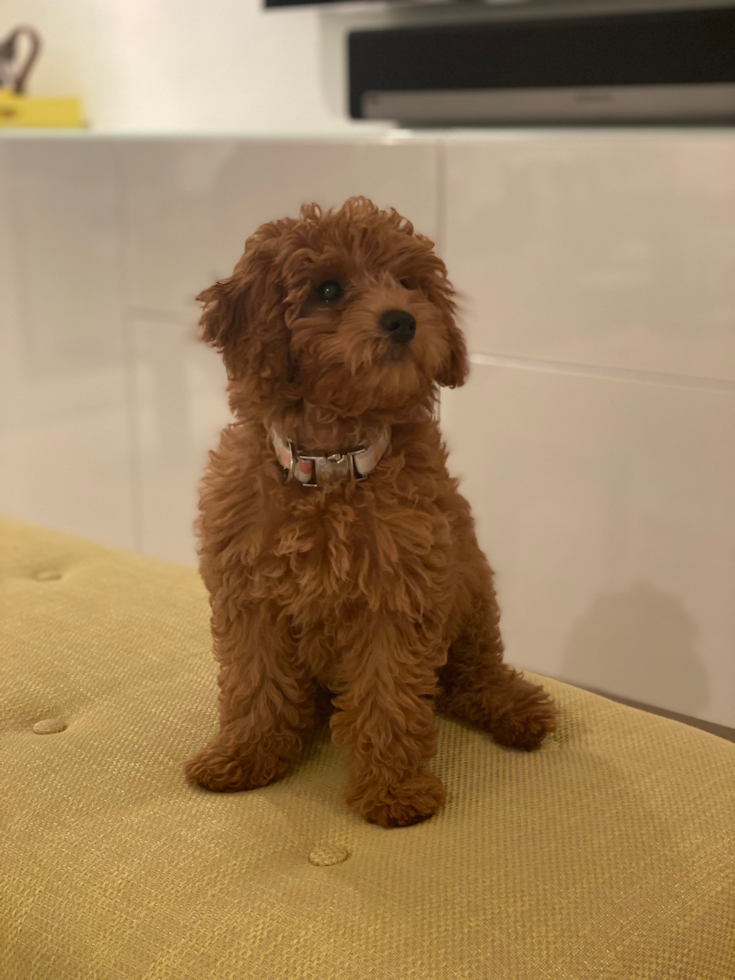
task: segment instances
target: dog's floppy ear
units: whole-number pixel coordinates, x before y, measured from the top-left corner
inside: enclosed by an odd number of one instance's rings
[[[413,248],[413,271],[431,303],[441,311],[444,328],[444,341],[446,349],[434,374],[434,379],[440,386],[454,388],[463,385],[467,377],[469,369],[466,346],[463,334],[456,324],[455,319],[456,306],[454,289],[448,278],[446,266],[440,257],[434,251],[434,243],[426,236],[410,231],[410,238]]]
[[[447,338],[449,346],[448,356],[440,367],[436,375],[436,380],[439,385],[446,387],[455,388],[463,385],[467,377],[469,369],[465,340],[463,334],[457,327],[452,316],[447,325]]]
[[[223,353],[234,339],[239,330],[245,330],[246,311],[245,306],[245,287],[240,285],[235,276],[217,282],[200,293],[195,299],[204,307],[199,323],[203,340]]]
[[[463,385],[467,377],[469,369],[465,339],[462,332],[457,326],[455,320],[456,307],[454,290],[446,275],[446,269],[443,262],[435,256],[432,257],[436,273],[429,283],[429,298],[442,310],[445,329],[445,337],[447,344],[447,352],[435,375],[436,382],[443,387],[457,388]]]
[[[288,377],[288,332],[285,325],[282,290],[278,282],[276,262],[280,236],[284,229],[285,222],[275,222],[263,226],[246,242],[245,251],[230,277],[217,282],[200,293],[196,298],[203,306],[200,324],[202,339],[222,353],[230,378],[248,377],[261,395],[271,394]]]

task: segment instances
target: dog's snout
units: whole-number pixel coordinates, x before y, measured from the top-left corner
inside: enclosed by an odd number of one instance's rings
[[[413,338],[416,328],[416,319],[409,313],[402,310],[388,310],[382,314],[379,321],[381,329],[386,333],[391,341],[398,344],[404,344],[409,342]]]

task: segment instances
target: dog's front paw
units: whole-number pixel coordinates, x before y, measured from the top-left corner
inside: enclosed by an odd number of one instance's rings
[[[430,772],[424,772],[399,783],[392,783],[384,787],[348,791],[345,798],[348,805],[367,821],[385,828],[408,826],[424,821],[436,813],[445,802],[446,792],[440,780]]]
[[[229,746],[222,742],[218,736],[213,741],[185,764],[185,773],[188,780],[216,792],[235,792],[262,787],[275,780],[285,772],[289,764],[274,754],[258,754],[257,747]]]

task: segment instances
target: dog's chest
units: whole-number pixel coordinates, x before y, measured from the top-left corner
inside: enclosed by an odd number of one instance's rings
[[[343,617],[347,608],[389,609],[408,614],[446,590],[450,571],[451,536],[448,518],[436,507],[410,507],[399,503],[390,507],[358,506],[337,500],[328,506],[300,505],[267,534],[251,563],[249,577],[254,598],[274,600],[306,627],[309,622],[328,620],[332,616]]]

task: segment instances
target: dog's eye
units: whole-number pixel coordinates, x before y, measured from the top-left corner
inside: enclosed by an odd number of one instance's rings
[[[316,290],[318,298],[322,301],[327,303],[332,302],[340,298],[343,292],[342,288],[338,282],[333,280],[329,280],[321,284]]]
[[[410,290],[414,288],[414,284],[412,280],[405,278],[399,280],[399,284],[406,290]]]

